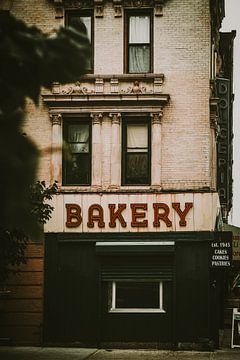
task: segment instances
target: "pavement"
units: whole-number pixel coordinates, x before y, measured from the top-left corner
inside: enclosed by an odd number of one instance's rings
[[[3,360],[88,360],[155,360],[232,360],[240,360],[240,348],[238,349],[220,350],[212,352],[181,351],[144,350],[108,350],[100,349],[78,348],[69,348],[25,347],[12,347],[0,346],[0,359]]]

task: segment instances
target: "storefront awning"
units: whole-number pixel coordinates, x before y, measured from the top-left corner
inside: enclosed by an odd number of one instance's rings
[[[175,241],[158,241],[150,242],[152,241],[132,242],[123,242],[111,241],[105,242],[96,242],[96,252],[100,254],[105,254],[120,253],[155,253],[153,254],[160,253],[170,253],[174,251]]]

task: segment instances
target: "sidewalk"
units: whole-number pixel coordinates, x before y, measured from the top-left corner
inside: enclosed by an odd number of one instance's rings
[[[240,349],[226,350],[221,350],[214,352],[176,351],[145,350],[112,350],[77,348],[52,348],[30,347],[4,347],[0,347],[0,359],[3,360],[88,360],[139,360],[193,360],[240,360]]]

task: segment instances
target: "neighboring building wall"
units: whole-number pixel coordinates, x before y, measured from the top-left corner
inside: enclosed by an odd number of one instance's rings
[[[5,284],[1,284],[0,293],[0,343],[7,345],[13,344],[26,345],[40,345],[42,337],[43,309],[43,244],[29,243],[26,252],[27,263],[21,266],[16,274],[11,275]]]

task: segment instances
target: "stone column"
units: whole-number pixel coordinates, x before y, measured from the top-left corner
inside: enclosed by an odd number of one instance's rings
[[[161,136],[161,122],[163,114],[163,110],[160,110],[160,112],[151,114],[152,122],[152,127],[151,131],[152,137],[151,160],[152,158],[151,165],[151,183],[152,187],[156,188],[160,188],[161,186],[161,169],[162,165],[161,156],[162,149]]]
[[[51,181],[54,182],[55,180],[60,184],[62,184],[62,146],[63,142],[62,137],[62,115],[60,114],[51,114],[50,117],[52,124],[52,147],[51,168]]]
[[[102,178],[102,185],[103,189],[107,189],[110,187],[111,181],[111,143],[112,141],[111,136],[112,138],[111,129],[111,120],[108,115],[105,115],[103,119],[102,126]]]
[[[102,176],[101,165],[102,161],[101,136],[101,128],[102,114],[100,113],[93,113],[90,115],[92,119],[92,186],[95,187],[101,187],[102,181]]]
[[[110,113],[109,116],[111,118],[112,122],[112,129],[111,133],[112,137],[111,150],[111,188],[119,188],[121,184],[121,135],[120,128],[121,114],[119,113]]]

